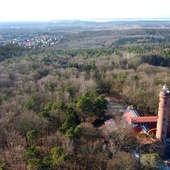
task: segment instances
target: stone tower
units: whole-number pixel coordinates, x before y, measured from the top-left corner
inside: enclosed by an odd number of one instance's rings
[[[168,122],[168,115],[170,112],[170,93],[167,87],[165,86],[167,85],[164,85],[160,92],[159,96],[159,100],[158,115],[157,126],[156,137],[158,141],[160,141],[163,147],[164,150],[166,147],[167,130]]]

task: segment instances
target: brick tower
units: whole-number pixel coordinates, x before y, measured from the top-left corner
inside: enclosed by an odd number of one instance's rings
[[[164,150],[166,147],[167,130],[168,122],[168,115],[170,112],[170,93],[167,87],[165,86],[167,85],[164,85],[160,92],[159,96],[159,100],[158,115],[157,126],[156,137],[158,141],[160,141],[163,147]]]

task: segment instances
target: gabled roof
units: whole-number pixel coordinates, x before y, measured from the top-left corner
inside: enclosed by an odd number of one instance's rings
[[[147,132],[149,130],[146,124],[144,123],[155,122],[156,124],[158,117],[159,116],[152,116],[140,117],[140,116],[134,108],[133,110],[133,107],[128,106],[126,110],[123,114],[122,118],[130,125],[133,125],[133,127],[140,126],[141,126],[142,130],[145,132]],[[138,123],[143,123],[141,124]]]
[[[143,117],[131,117],[131,122],[134,123],[142,123],[153,122],[157,122],[158,116],[147,116]]]
[[[131,123],[131,118],[134,118],[139,116],[138,113],[135,112],[134,109],[129,106],[128,106],[124,113],[123,114],[122,118],[125,120],[126,120],[126,121],[130,126],[132,122]]]
[[[126,110],[123,114],[123,119],[125,119],[130,126],[132,123],[144,123],[153,122],[157,122],[158,116],[146,116],[140,117],[136,110],[135,111],[132,107],[128,106],[128,108]]]

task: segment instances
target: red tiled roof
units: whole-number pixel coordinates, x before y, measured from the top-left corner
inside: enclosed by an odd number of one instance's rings
[[[125,112],[124,111],[123,117],[127,122],[129,125],[133,123],[142,123],[153,122],[157,122],[158,116],[148,116],[140,117],[137,112],[133,109],[129,107],[128,107]]]
[[[130,126],[131,122],[131,118],[133,117],[136,118],[136,117],[132,111],[131,111],[129,107],[128,107],[125,112],[124,111],[123,117],[127,122]]]
[[[136,126],[138,127],[134,127],[133,131],[134,129],[134,134],[136,134],[136,135],[142,131],[142,130],[141,126]]]
[[[128,118],[131,119],[131,122],[136,123],[140,123],[153,122],[157,122],[158,116],[147,116],[143,117],[132,117]]]

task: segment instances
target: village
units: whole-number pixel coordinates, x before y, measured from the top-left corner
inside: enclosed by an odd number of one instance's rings
[[[55,45],[59,43],[63,37],[64,36],[59,35],[43,34],[33,33],[35,34],[17,34],[13,33],[9,34],[10,33],[6,34],[0,35],[0,45],[3,46],[7,45],[8,44],[14,44],[18,45],[22,47],[33,49],[41,48],[46,47],[50,47]]]

